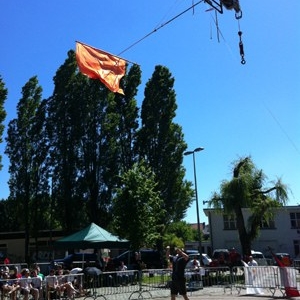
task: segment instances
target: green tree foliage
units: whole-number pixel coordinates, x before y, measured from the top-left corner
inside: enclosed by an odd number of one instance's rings
[[[45,142],[44,134],[45,118],[43,107],[41,104],[41,97],[42,89],[38,84],[37,77],[32,77],[25,85],[22,90],[22,97],[19,102],[17,108],[17,118],[10,121],[8,127],[7,144],[5,152],[8,156],[10,160],[10,165],[9,169],[10,175],[9,183],[10,191],[10,201],[15,202],[15,225],[19,223],[19,228],[25,230],[25,245],[26,258],[28,259],[29,236],[31,231],[33,236],[37,236],[38,228],[45,227],[45,215],[47,212],[47,194],[48,178],[46,170],[46,159],[48,152]]]
[[[174,221],[178,221],[183,218],[189,205],[191,204],[193,191],[191,187],[191,183],[184,180],[185,171],[182,165],[183,157],[183,152],[186,150],[187,146],[184,140],[181,127],[173,121],[176,115],[176,97],[174,89],[174,79],[168,69],[162,66],[156,66],[153,75],[146,85],[144,98],[141,111],[141,127],[138,133],[137,144],[139,154],[146,162],[154,173],[157,184],[157,190],[163,200],[162,209],[165,213],[160,222],[167,225]]]
[[[78,72],[74,51],[70,50],[63,64],[59,67],[54,77],[54,90],[49,98],[41,101],[42,88],[38,84],[37,77],[31,78],[22,90],[22,98],[17,105],[18,117],[9,123],[6,152],[10,160],[10,197],[4,204],[4,210],[13,216],[13,228],[26,231],[28,242],[29,234],[37,237],[38,229],[62,228],[68,234],[93,221],[105,228],[113,228],[112,221],[121,237],[132,237],[134,246],[153,245],[155,240],[159,239],[162,246],[162,237],[168,225],[183,218],[192,200],[193,193],[192,184],[184,180],[185,170],[182,165],[183,153],[187,147],[184,141],[181,127],[173,121],[176,115],[176,95],[173,87],[174,79],[168,69],[158,65],[145,88],[145,97],[142,105],[140,120],[136,97],[141,79],[141,70],[136,64],[131,67],[120,83],[126,95],[111,93],[100,81],[89,78]],[[138,217],[134,226],[127,226],[125,231],[121,231],[121,220],[132,221],[133,209]],[[0,100],[5,99],[6,91],[1,83],[0,88]],[[0,101],[0,121],[3,117]],[[132,200],[131,204],[124,200],[128,197]],[[141,228],[140,235],[136,233],[137,228]],[[133,205],[128,209],[127,204]],[[133,239],[138,236],[140,240]]]
[[[153,247],[156,243],[157,239],[160,238],[157,226],[157,219],[159,219],[163,213],[161,209],[161,200],[156,189],[155,177],[151,170],[142,163],[135,163],[133,167],[122,175],[121,180],[121,186],[116,189],[116,195],[113,208],[114,216],[113,224],[117,234],[130,240],[133,249],[138,249],[144,246],[149,247]]]
[[[141,82],[141,71],[139,65],[133,65],[130,69],[127,75],[123,78],[122,83],[125,96],[119,94],[115,94],[115,105],[114,109],[118,120],[117,131],[118,135],[117,140],[119,147],[119,164],[121,173],[127,171],[132,168],[137,159],[137,153],[135,152],[134,145],[136,138],[136,132],[139,126],[138,121],[138,111],[137,102],[135,98],[138,90],[138,86]]]
[[[74,231],[74,219],[80,225],[84,216],[84,202],[81,202],[81,195],[77,190],[77,184],[79,173],[77,167],[79,163],[78,158],[81,130],[81,125],[82,119],[80,115],[83,109],[81,95],[78,91],[80,83],[77,83],[76,76],[76,71],[77,67],[73,51],[69,51],[68,56],[63,65],[58,69],[54,78],[54,89],[53,94],[47,101],[47,130],[49,138],[50,150],[51,181],[52,203],[53,213],[63,228],[68,232]]]
[[[1,76],[0,77],[0,143],[4,142],[3,141],[2,137],[4,129],[4,125],[3,123],[6,117],[6,112],[4,108],[4,104],[6,100],[7,96],[7,90]],[[0,154],[0,171],[3,167],[1,163],[2,161],[2,157]]]
[[[240,241],[242,248],[243,254],[250,255],[251,251],[251,242],[257,237],[259,233],[260,226],[263,221],[268,222],[274,217],[274,208],[284,205],[287,200],[287,187],[282,183],[280,179],[275,182],[270,182],[270,186],[266,186],[266,177],[262,170],[257,169],[250,157],[246,157],[234,162],[233,175],[232,179],[229,181],[224,180],[221,185],[219,193],[214,193],[208,204],[225,214],[235,216]],[[242,208],[249,208],[251,212],[250,216],[246,221],[242,212]]]
[[[172,223],[168,226],[164,240],[164,247],[168,246],[175,246],[179,247],[184,248],[185,242],[188,241],[192,241],[197,239],[197,235],[195,235],[195,230],[188,224],[184,221],[180,221],[178,222],[174,222]],[[178,238],[182,242],[178,243]],[[176,239],[173,238],[176,237]]]
[[[183,238],[178,237],[175,233],[166,233],[164,236],[163,240],[164,248],[168,246],[172,247],[170,248],[172,249],[179,248],[183,249],[185,245],[182,239]]]
[[[58,70],[54,79],[55,87],[53,95],[48,101],[48,125],[51,148],[50,154],[51,158],[54,206],[55,213],[61,223],[63,228],[70,232],[79,227],[89,222],[94,222],[106,228],[112,219],[111,212],[113,190],[118,184],[120,173],[132,166],[135,156],[133,149],[133,143],[138,122],[137,123],[138,111],[136,104],[135,97],[140,80],[140,71],[138,67],[132,67],[122,81],[126,96],[111,93],[100,81],[90,79],[78,72],[74,51],[69,51],[67,60]]]

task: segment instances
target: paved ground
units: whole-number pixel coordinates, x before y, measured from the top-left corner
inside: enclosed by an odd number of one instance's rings
[[[246,291],[244,290],[243,289],[239,295],[237,291],[236,290],[231,293],[231,291],[222,291],[222,289],[205,288],[202,290],[197,291],[190,293],[189,291],[188,296],[190,300],[200,299],[201,300],[228,299],[252,300],[254,299],[259,300],[259,299],[263,300],[286,299],[280,291],[276,291],[275,295],[273,297],[271,292],[267,291],[265,291],[264,295],[246,295]],[[153,300],[163,300],[170,299],[170,297],[168,297],[164,296],[164,297],[153,298]],[[184,299],[180,296],[178,296],[177,299]]]
[[[238,290],[233,290],[231,293],[231,290],[225,290],[225,291],[219,288],[216,289],[212,288],[205,288],[202,290],[187,293],[190,300],[199,299],[203,300],[224,299],[230,299],[251,300],[255,299],[259,300],[260,299],[264,300],[279,299],[286,299],[281,291],[276,291],[274,295],[273,297],[271,292],[267,290],[264,291],[264,294],[260,295],[248,295],[246,294],[246,290],[242,290],[239,295]],[[171,297],[168,297],[164,296],[164,297],[153,298],[159,300],[165,300]],[[184,299],[180,296],[178,296],[177,299]]]
[[[263,294],[257,295],[247,295],[245,289],[241,290],[239,294],[236,289],[230,290],[232,289],[217,288],[209,287],[201,290],[194,291],[192,292],[188,291],[188,296],[190,300],[197,300],[195,299],[203,300],[207,300],[222,299],[227,300],[231,299],[250,300],[261,300],[287,299],[280,290],[276,290],[275,294],[273,296],[271,291],[267,290],[263,290]],[[105,297],[98,297],[94,300],[105,300],[103,299],[112,300],[143,300],[141,299],[150,300],[170,300],[170,293],[168,289],[163,291],[152,291],[150,292],[144,291],[140,293],[138,292],[131,294],[124,293],[124,294],[105,295]],[[183,299],[182,296],[178,296],[176,300]],[[92,300],[94,299],[84,299],[87,300]],[[299,300],[300,298],[294,298]]]

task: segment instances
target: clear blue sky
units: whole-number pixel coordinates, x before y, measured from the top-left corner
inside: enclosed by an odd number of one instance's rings
[[[65,1],[16,0],[2,2],[0,13],[1,46],[0,51],[0,73],[9,92],[5,107],[7,114],[6,124],[16,116],[16,107],[21,95],[21,90],[30,77],[37,75],[45,98],[49,97],[53,90],[53,76],[66,57],[69,50],[74,48],[77,40],[115,54],[119,54],[155,29],[160,29],[122,54],[124,58],[139,64],[142,70],[142,81],[137,98],[140,107],[143,97],[144,86],[151,76],[156,65],[167,66],[174,77],[178,108],[175,121],[181,125],[190,151],[201,145],[205,150],[196,154],[196,164],[201,221],[208,221],[202,212],[203,206],[202,201],[210,198],[212,192],[217,191],[222,180],[231,178],[232,162],[242,156],[250,155],[257,167],[263,169],[270,182],[279,176],[291,189],[289,205],[297,205],[300,201],[300,64],[299,60],[300,46],[300,1],[240,0],[243,16],[240,22],[245,53],[246,65],[240,65],[238,29],[239,25],[232,11],[225,10],[223,15],[218,15],[220,41],[218,43],[214,12],[204,12],[209,6],[203,3],[161,28],[159,27],[192,5],[192,0],[157,0],[147,1],[127,0],[117,1],[79,0]],[[4,153],[5,142],[0,146],[4,167],[0,173],[0,199],[8,196],[8,160]],[[192,155],[183,159],[187,171],[187,179],[194,182]],[[196,212],[194,204],[188,211],[186,221],[196,223]]]

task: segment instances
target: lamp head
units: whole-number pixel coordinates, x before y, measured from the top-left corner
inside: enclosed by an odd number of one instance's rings
[[[188,155],[195,153],[193,152],[198,152],[204,150],[204,148],[203,147],[199,147],[197,148],[196,148],[192,151],[187,151],[183,153],[185,156]]]
[[[188,155],[193,154],[193,151],[187,151],[183,153],[185,156]]]

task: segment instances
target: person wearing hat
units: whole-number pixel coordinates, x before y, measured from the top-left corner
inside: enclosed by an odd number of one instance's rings
[[[166,250],[166,256],[168,260],[172,263],[172,272],[171,293],[171,300],[175,300],[177,295],[178,294],[182,295],[185,300],[190,300],[187,296],[186,282],[185,273],[185,268],[189,259],[189,257],[184,251],[179,248],[175,248],[176,254],[177,255],[170,255],[170,247],[168,246]]]

